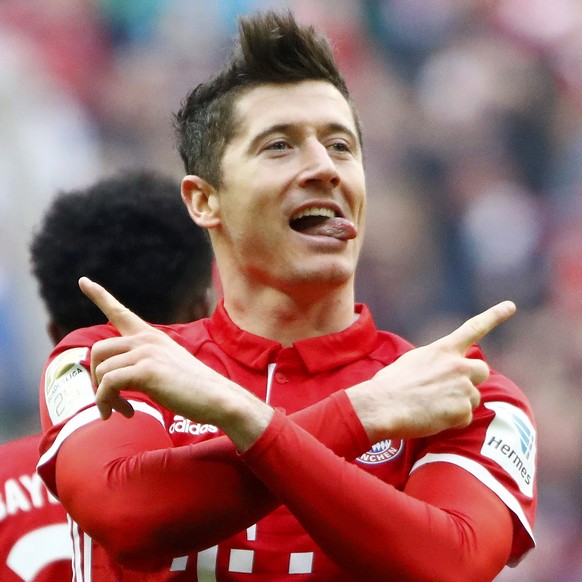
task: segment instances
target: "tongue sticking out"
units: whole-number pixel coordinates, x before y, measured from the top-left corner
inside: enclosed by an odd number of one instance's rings
[[[352,222],[344,218],[336,217],[332,218],[317,216],[307,216],[292,222],[293,229],[304,234],[315,236],[326,236],[340,240],[348,240],[357,237],[357,228]]]

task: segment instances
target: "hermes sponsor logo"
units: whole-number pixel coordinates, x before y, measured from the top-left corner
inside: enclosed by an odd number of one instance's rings
[[[179,433],[190,434],[196,436],[202,435],[208,433],[218,433],[218,429],[216,426],[208,424],[202,424],[195,422],[193,422],[179,415],[175,415],[172,424],[169,429],[169,434]]]
[[[481,453],[485,456],[494,460],[512,477],[524,494],[532,497],[535,471],[536,443],[536,435],[534,427],[525,413],[516,407],[502,402],[485,403],[486,407],[495,412],[495,416],[488,428]]]
[[[487,443],[488,447],[498,450],[503,455],[514,465],[525,483],[529,485],[532,481],[532,477],[525,465],[526,458],[519,455],[519,452],[512,448],[511,445],[506,444],[502,439],[498,439],[492,436]]]
[[[403,449],[404,445],[404,441],[400,440],[385,439],[376,443],[372,446],[371,450],[357,458],[357,461],[369,465],[374,465],[384,463],[395,459]]]

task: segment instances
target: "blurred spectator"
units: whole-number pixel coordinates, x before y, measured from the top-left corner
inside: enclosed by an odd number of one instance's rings
[[[25,401],[19,391],[14,391],[12,387],[25,385],[25,373],[23,367],[22,354],[26,351],[25,346],[17,320],[18,309],[15,300],[16,292],[12,285],[7,272],[0,263],[0,434],[4,439],[13,432],[26,432],[26,427],[19,426],[27,413]]]
[[[50,76],[59,87],[61,92],[67,92],[69,97],[78,101],[91,109],[99,102],[101,80],[106,73],[109,61],[109,50],[110,40],[101,24],[93,2],[74,0],[7,0],[0,3],[0,22],[5,29],[14,31],[34,47],[36,64],[43,72],[43,76]]]
[[[44,315],[27,272],[27,245],[30,230],[57,188],[81,184],[96,177],[99,168],[98,159],[99,148],[92,127],[79,103],[70,97],[47,72],[37,46],[14,31],[0,27],[0,174],[0,333],[1,352],[0,363],[0,438],[28,433],[32,422],[37,427],[37,386],[43,358],[50,346],[47,338],[32,331]]]

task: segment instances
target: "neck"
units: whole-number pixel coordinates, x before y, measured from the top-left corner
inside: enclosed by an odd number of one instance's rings
[[[312,288],[310,293],[286,293],[272,288],[256,289],[235,293],[225,288],[224,305],[230,317],[238,327],[256,335],[276,341],[285,346],[290,346],[294,341],[342,331],[354,322],[354,299],[353,286],[351,282],[342,287],[325,292],[315,293]]]

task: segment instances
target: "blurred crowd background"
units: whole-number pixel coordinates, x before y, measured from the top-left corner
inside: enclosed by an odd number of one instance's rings
[[[469,316],[504,298],[515,300],[519,314],[484,340],[483,346],[492,364],[517,382],[533,403],[539,430],[539,510],[536,531],[538,546],[517,569],[502,571],[499,581],[570,582],[582,580],[582,123],[582,2],[578,0],[77,0],[1,0],[0,5],[0,442],[38,429],[37,390],[42,366],[50,350],[45,316],[28,264],[28,243],[45,208],[56,192],[87,185],[98,178],[137,167],[159,170],[179,179],[184,175],[174,144],[171,117],[188,91],[214,71],[228,49],[237,14],[259,9],[291,7],[301,21],[312,23],[329,33],[359,109],[364,129],[369,199],[368,223],[356,298],[369,304],[379,327],[397,331],[420,345],[449,332]]]

